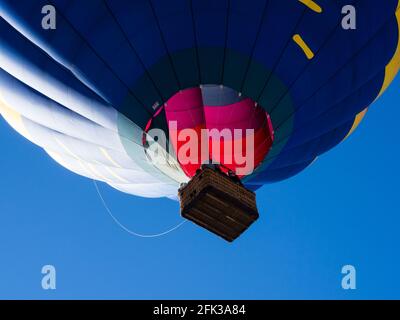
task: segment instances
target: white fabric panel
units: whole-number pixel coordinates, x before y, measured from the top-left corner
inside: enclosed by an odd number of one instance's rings
[[[143,168],[132,161],[131,164],[131,169],[114,168],[115,166],[108,164],[109,160],[105,156],[101,149],[97,146],[81,140],[73,138],[40,125],[25,118],[22,119],[26,129],[29,133],[31,141],[45,149],[55,152],[59,154],[64,154],[82,161],[92,166],[103,165],[114,169],[120,169],[126,173],[131,171],[130,175],[135,179],[139,179],[143,183],[149,183],[162,181],[166,183],[172,183],[171,179],[160,173],[157,177],[143,170]],[[114,161],[118,164],[119,158],[117,156]],[[139,146],[137,146],[139,152],[143,153]],[[127,181],[130,177],[126,177]],[[107,152],[109,151],[103,148]]]
[[[25,25],[22,20],[17,18],[5,10],[2,14],[2,18],[11,26],[17,31],[31,42],[37,46],[59,64],[71,71],[72,74],[94,92],[104,100],[105,99],[101,94],[95,87],[91,85],[89,81],[86,81],[85,77],[77,70],[73,64],[68,63],[58,55],[46,41],[42,41],[41,37],[31,32],[30,28]]]
[[[77,160],[73,162],[71,162],[65,161],[65,155],[58,154],[55,152],[49,150],[45,150],[50,157],[60,165],[65,168],[72,172],[87,178],[92,179],[97,179],[93,172],[92,172],[86,167],[85,166],[83,162]]]
[[[172,197],[176,192],[179,184],[170,182],[170,178],[163,181],[144,171],[138,165],[133,169],[118,167],[116,161],[123,162],[117,157],[113,160],[107,150],[80,140],[68,136],[40,125],[30,120],[20,116],[20,118],[24,125],[9,123],[18,131],[22,133],[32,142],[44,148],[51,157],[60,164],[69,170],[83,176],[105,182],[113,186],[117,186],[118,190],[139,196],[152,197]],[[138,188],[131,186],[136,184],[140,184]],[[132,162],[132,168],[136,165]],[[107,164],[108,160],[112,164]],[[118,153],[122,155],[126,156],[122,153]],[[107,157],[104,152],[107,152]]]
[[[161,195],[169,198],[173,200],[177,200],[177,186],[172,184],[161,183],[139,184],[140,183],[126,184],[127,183],[122,184],[112,183],[106,182],[113,188],[119,191],[130,194],[143,197],[153,198],[157,198]],[[91,179],[100,180],[97,175],[93,173],[93,171],[84,164],[86,163],[81,163],[77,160],[73,158],[69,157],[65,155],[60,155],[53,152],[48,152],[49,156],[53,158],[57,163],[71,171]]]
[[[142,197],[155,198],[159,197],[160,194],[162,194],[166,197],[176,200],[177,198],[177,194],[178,190],[177,186],[173,185],[163,184],[152,184],[149,189],[149,185],[139,184],[109,184],[114,188],[122,192],[130,194],[134,194]]]
[[[120,113],[107,103],[101,100],[95,90],[90,89],[84,81],[77,75],[75,77],[60,64],[60,72],[72,81],[75,79],[77,85],[83,87],[87,93],[83,94],[71,87],[67,85],[61,80],[38,67],[33,63],[29,61],[29,57],[22,54],[6,43],[2,41],[2,49],[0,52],[0,68],[29,87],[45,95],[50,99],[65,107],[90,120],[118,133],[118,126],[119,120],[129,124],[131,134],[127,138],[132,139],[136,139],[135,142],[141,144],[142,131],[140,127]],[[29,31],[25,30],[28,36],[26,41],[32,41],[29,37]],[[39,52],[44,48],[38,47]],[[53,63],[60,63],[57,59]]]
[[[152,183],[148,184],[142,183],[133,183],[129,184],[125,183],[113,183],[107,182],[110,186],[122,192],[139,196],[144,197],[156,198],[162,195],[177,201],[177,185],[173,184],[159,183]],[[71,171],[83,176],[93,179],[100,180],[93,172],[91,168],[87,167],[85,163],[81,163],[77,160],[73,158],[66,155],[61,155],[51,152],[47,153],[57,162],[64,167]]]
[[[60,105],[53,101],[31,91],[28,87],[20,85],[14,78],[4,79],[0,78],[0,90],[3,100],[17,112],[26,118],[46,127],[56,130],[70,136],[114,149],[120,151],[124,150],[117,133],[99,125]]]
[[[44,148],[52,158],[71,171],[86,177],[104,181],[124,192],[143,196],[160,197],[165,196],[175,198],[179,182],[188,180],[177,164],[159,165],[155,166],[149,162],[141,143],[142,131],[136,124],[96,97],[88,90],[88,96],[75,90],[29,61],[29,57],[25,57],[6,43],[2,43],[0,54],[0,97],[5,103],[6,108],[12,108],[11,116],[5,117],[14,128],[32,142]],[[16,21],[7,21],[28,39],[38,44],[22,25],[16,25]],[[57,62],[62,63],[56,57],[52,56]]]
[[[75,91],[36,66],[24,57],[20,55],[15,51],[7,47],[2,42],[2,50],[0,50],[0,67],[12,76],[34,89],[44,94],[50,99],[87,118],[107,128],[117,131],[117,111],[113,108],[96,100],[87,97]]]
[[[144,153],[143,148],[134,141],[119,135],[125,131],[125,135],[135,131],[135,125],[126,118],[120,123],[124,123],[124,130],[117,132],[101,126],[87,119],[32,90],[28,87],[12,77],[4,73],[0,73],[0,91],[5,102],[15,110],[26,118],[32,121],[59,132],[78,139],[109,150],[114,154],[116,150],[118,154],[123,153],[124,165],[131,169],[131,162],[137,163],[144,170],[165,181],[165,173],[175,181],[184,182],[186,178],[181,169],[173,170],[166,166],[162,167],[158,169],[150,163]],[[126,150],[129,150],[129,155],[126,154]],[[82,156],[86,159],[91,156]],[[121,158],[120,154],[117,158]]]
[[[134,170],[123,168],[106,165],[102,163],[93,161],[88,161],[84,159],[80,158],[75,154],[69,153],[62,147],[59,152],[54,152],[57,154],[63,159],[65,163],[73,163],[78,162],[79,167],[82,167],[80,163],[84,164],[84,167],[93,173],[97,173],[99,177],[104,178],[102,180],[110,182],[115,182],[129,184],[135,183],[146,184],[160,183],[161,181],[153,176],[141,170]],[[65,146],[64,142],[60,142],[61,144]],[[61,140],[58,137],[57,140]]]

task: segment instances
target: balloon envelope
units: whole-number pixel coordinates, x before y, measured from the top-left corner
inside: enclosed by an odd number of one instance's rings
[[[188,181],[197,168],[169,157],[167,163],[153,163],[146,152],[147,132],[155,127],[166,131],[168,140],[173,130],[169,125],[169,120],[177,120],[177,131],[184,129],[253,129],[256,146],[254,153],[256,170],[242,176],[246,186],[254,190],[264,184],[289,178],[303,170],[320,155],[340,143],[357,127],[369,106],[389,86],[400,66],[399,24],[400,18],[399,0],[328,1],[258,0],[138,0],[134,1],[112,0],[56,0],[50,1],[55,11],[55,29],[44,29],[41,20],[50,13],[47,0],[0,0],[0,112],[13,128],[42,148],[62,166],[81,175],[103,181],[124,192],[147,197],[175,197],[180,183]],[[342,12],[344,6],[351,4],[356,8],[356,29],[345,29],[342,23],[347,11]],[[180,144],[167,152],[179,152]],[[211,159],[219,152],[210,152]]]

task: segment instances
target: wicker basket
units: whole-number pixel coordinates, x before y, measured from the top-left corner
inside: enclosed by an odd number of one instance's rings
[[[255,193],[245,188],[240,182],[236,181],[218,169],[214,169],[210,167],[203,167],[192,179],[186,186],[182,187],[179,191],[181,210],[181,215],[185,218],[218,235],[228,241],[233,241],[245,231],[259,217],[257,209]]]

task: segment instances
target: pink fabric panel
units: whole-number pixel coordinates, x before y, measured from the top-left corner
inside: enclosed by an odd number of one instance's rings
[[[177,121],[177,129],[193,128],[201,125],[205,123],[202,95],[200,88],[191,88],[179,92],[167,101],[165,109],[167,121]]]
[[[204,106],[204,110],[207,128],[215,128],[219,130],[226,129],[258,129],[265,124],[266,119],[265,112],[261,107],[255,107],[254,102],[248,98],[234,104],[223,106]]]

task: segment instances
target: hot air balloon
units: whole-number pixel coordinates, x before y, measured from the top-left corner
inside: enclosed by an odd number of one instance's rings
[[[145,197],[166,197],[177,199],[178,187],[189,182],[201,170],[203,151],[199,150],[194,156],[197,161],[187,163],[178,156],[185,147],[185,141],[172,139],[188,128],[196,133],[199,141],[204,129],[213,130],[244,131],[246,135],[225,137],[219,145],[206,151],[206,157],[220,164],[220,170],[223,174],[243,167],[233,157],[244,150],[248,135],[255,145],[252,149],[253,167],[234,176],[247,191],[253,192],[265,184],[289,178],[305,169],[319,156],[340,143],[356,129],[370,106],[388,87],[400,68],[400,0],[245,0],[86,0],[0,0],[0,112],[7,122],[22,135],[45,150],[60,165],[80,175],[104,182],[122,192]],[[157,129],[165,132],[166,147],[150,133]],[[153,145],[158,147],[157,157],[166,161],[154,161]],[[228,142],[241,148],[225,148]]]

